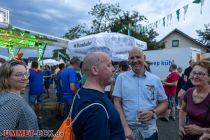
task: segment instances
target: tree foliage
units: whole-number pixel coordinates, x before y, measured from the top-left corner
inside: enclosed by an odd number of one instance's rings
[[[98,33],[108,31],[110,31],[110,24],[117,16],[121,11],[120,7],[119,9],[119,4],[102,3],[100,0],[99,3],[94,6],[88,13],[95,18],[93,19],[91,29],[93,33]]]
[[[155,39],[156,35],[157,37],[158,35],[159,34],[152,29],[148,30],[147,32],[143,33],[134,32],[133,34],[134,34],[133,36],[138,39],[146,42],[147,44],[147,49],[150,50],[156,50],[165,48],[165,47],[164,43],[157,42]]]
[[[197,33],[199,37],[199,40],[198,41],[203,44],[210,47],[210,22],[209,24],[205,24],[204,27],[206,29],[202,30],[196,30]]]
[[[138,27],[138,23],[142,22],[147,20],[145,16],[141,15],[139,12],[135,11],[131,12],[127,11],[122,13],[124,14],[122,15],[121,15],[112,23],[111,30],[113,32],[119,32],[121,33],[130,35],[140,40],[147,42],[148,50],[152,50],[165,48],[164,47],[164,45],[159,43],[155,40],[156,36],[159,34],[152,29],[151,29],[143,33],[140,33],[136,27]]]
[[[138,25],[143,22],[147,20],[145,16],[141,15],[139,12],[135,11],[130,12],[128,11],[122,11],[120,8],[119,4],[102,3],[100,0],[89,12],[90,15],[93,16],[92,24],[91,26],[91,30],[85,30],[84,26],[78,25],[70,29],[68,33],[65,34],[65,38],[72,39],[80,37],[82,34],[85,35],[93,34],[103,32],[117,32],[132,36],[140,40],[147,42],[148,48],[148,50],[151,50],[164,48],[164,44],[159,44],[155,39],[155,38],[159,34],[152,29],[150,29],[143,33],[140,33],[137,29]]]
[[[59,49],[53,50],[53,57],[51,58],[56,59],[62,58],[66,63],[69,59],[70,59],[68,53],[67,55],[66,50],[64,47],[63,49]]]
[[[128,28],[135,27],[136,27],[138,22],[146,20],[147,19],[143,16],[138,13],[140,12],[134,11],[132,12],[134,13],[130,13],[129,11],[124,12],[126,11],[123,11],[123,14],[118,16],[111,24],[110,28],[112,32],[120,32],[126,34],[128,33]]]
[[[64,37],[71,40],[74,39],[78,38],[85,34],[85,35],[89,33],[87,32],[89,31],[85,30],[85,26],[83,25],[78,25],[74,27],[73,27],[66,33],[65,33]]]

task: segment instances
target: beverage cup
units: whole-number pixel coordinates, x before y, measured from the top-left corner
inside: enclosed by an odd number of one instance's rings
[[[145,111],[146,112],[152,109],[144,108],[140,108],[137,110],[136,119],[136,123],[139,124],[143,124],[147,125],[150,123],[145,122],[141,122],[139,118],[140,118],[142,114],[143,116]]]
[[[140,119],[139,121],[140,114],[139,110],[137,110],[136,115],[136,122],[137,124],[141,124]]]

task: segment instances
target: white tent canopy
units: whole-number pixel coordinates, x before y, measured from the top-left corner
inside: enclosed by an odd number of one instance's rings
[[[119,33],[97,33],[99,34],[94,34],[70,41],[69,40],[68,47],[69,48],[67,48],[71,57],[74,56],[78,56],[82,61],[84,57],[89,53],[97,51],[101,51],[106,53],[109,54],[113,61],[118,61],[127,59],[128,51],[130,48],[135,47],[139,47],[143,50],[147,50],[147,46],[146,42],[141,41],[133,37],[129,36]]]
[[[60,62],[53,59],[47,59],[43,60],[43,65],[50,65],[51,66],[60,64]]]
[[[9,59],[7,56],[1,55],[0,55],[0,58],[2,58],[6,60],[10,60]]]

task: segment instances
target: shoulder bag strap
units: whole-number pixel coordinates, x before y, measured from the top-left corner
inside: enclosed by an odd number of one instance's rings
[[[68,115],[70,118],[72,113],[74,102],[77,96],[80,97],[79,94],[79,92],[80,88],[74,96],[71,107],[70,108],[69,115]]]
[[[108,113],[106,109],[102,104],[98,103],[93,103],[85,107],[77,114],[68,127],[72,127],[72,126],[81,113],[85,110],[94,105],[98,105],[102,107],[105,111],[108,119],[109,119],[109,117]]]

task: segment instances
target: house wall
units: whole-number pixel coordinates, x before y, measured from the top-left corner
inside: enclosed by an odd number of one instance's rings
[[[176,32],[173,33],[165,39],[164,40],[165,44],[165,48],[167,49],[172,48],[182,48],[191,47],[195,48],[200,49],[202,53],[204,53],[207,51],[199,45],[193,42],[189,39]],[[172,47],[172,40],[179,40],[179,46],[177,47]]]

